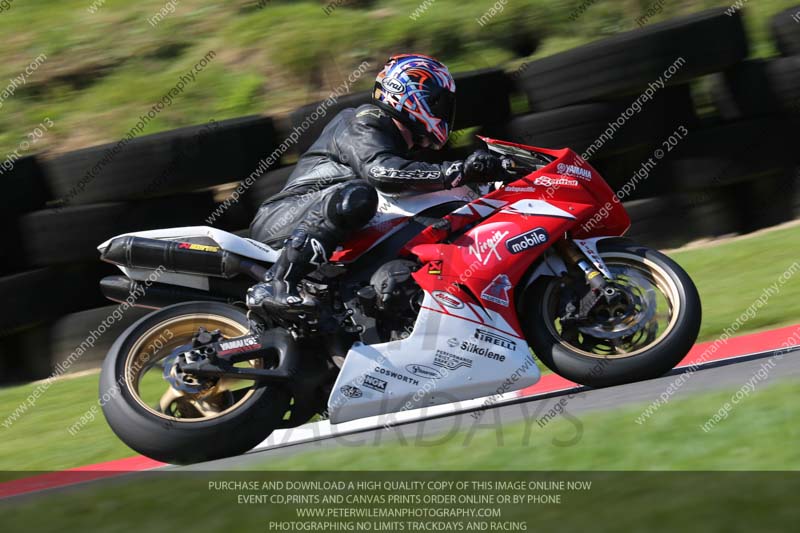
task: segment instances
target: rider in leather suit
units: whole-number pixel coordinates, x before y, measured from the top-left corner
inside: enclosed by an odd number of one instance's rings
[[[302,155],[283,190],[263,203],[251,225],[251,238],[284,249],[261,283],[248,290],[247,304],[250,309],[278,314],[303,302],[297,287],[300,280],[325,262],[338,245],[353,235],[375,215],[378,203],[377,190],[391,194],[425,192],[447,189],[466,183],[487,181],[501,171],[500,159],[483,150],[476,151],[465,160],[433,164],[408,159],[409,151],[415,147],[440,149],[446,143],[451,131],[455,108],[455,83],[446,67],[434,58],[418,55],[398,55],[390,58],[376,80],[373,93],[373,103],[342,111],[326,126],[318,140]]]

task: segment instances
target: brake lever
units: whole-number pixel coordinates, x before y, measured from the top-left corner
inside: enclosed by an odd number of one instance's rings
[[[500,157],[502,167],[506,174],[505,179],[502,180],[504,183],[514,181],[528,173],[529,169],[524,168],[517,164],[515,160],[509,157]]]

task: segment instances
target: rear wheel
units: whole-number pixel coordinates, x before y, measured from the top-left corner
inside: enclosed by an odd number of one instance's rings
[[[682,268],[660,252],[618,238],[599,241],[598,251],[615,278],[612,286],[620,296],[609,302],[602,298],[581,321],[567,318],[565,308],[576,303],[575,296],[585,293],[582,281],[571,284],[560,279],[549,277],[538,279],[526,292],[522,304],[523,311],[525,332],[530,344],[541,361],[554,372],[577,383],[592,387],[604,387],[661,376],[679,363],[692,347],[699,331],[701,319],[701,306],[699,296],[693,282]]]
[[[210,331],[219,330],[224,338],[239,337],[249,332],[249,322],[244,312],[234,307],[219,303],[189,302],[168,307],[146,316],[128,329],[112,346],[102,368],[100,383],[100,401],[107,420],[113,431],[131,448],[151,458],[170,463],[190,463],[240,454],[254,447],[279,426],[289,407],[289,394],[281,388],[260,385],[250,380],[219,378],[199,378],[177,373],[173,362],[174,354],[189,348],[193,337],[201,327]],[[272,367],[273,362],[260,359],[241,363],[256,367]]]

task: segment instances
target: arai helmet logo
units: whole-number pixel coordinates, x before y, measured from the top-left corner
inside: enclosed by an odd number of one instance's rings
[[[390,78],[385,78],[382,82],[382,86],[387,92],[395,94],[400,94],[405,92],[405,85],[397,79],[392,77],[388,77]]]

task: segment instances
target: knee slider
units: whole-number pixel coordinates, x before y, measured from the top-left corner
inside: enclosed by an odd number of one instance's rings
[[[345,229],[357,229],[365,225],[376,214],[378,203],[378,195],[375,188],[364,182],[357,182],[344,186],[331,197],[326,214],[329,220],[339,227]]]

